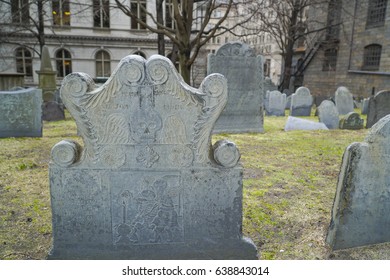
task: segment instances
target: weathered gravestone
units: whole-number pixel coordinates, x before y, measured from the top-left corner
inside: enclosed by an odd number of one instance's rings
[[[54,121],[61,120],[65,119],[64,109],[63,105],[58,103],[55,95],[57,90],[56,81],[56,71],[53,70],[49,53],[48,47],[44,46],[42,50],[41,66],[40,71],[36,71],[39,76],[39,88],[42,89],[43,99],[44,102],[42,106],[42,119],[48,121]]]
[[[332,213],[332,217],[326,240],[330,244],[333,249],[342,249],[390,241],[390,147],[390,114],[373,126],[363,143],[354,143],[349,146],[344,153],[336,191]]]
[[[273,83],[271,78],[267,77],[265,77],[264,82],[264,92],[266,93],[268,91],[273,91],[278,89],[276,85]]]
[[[41,107],[42,103],[42,92],[40,89],[32,88],[22,89],[14,91],[0,91],[0,137],[42,137],[42,118],[41,120],[42,111]]]
[[[234,42],[226,44],[219,48],[216,54],[209,54],[207,74],[216,73],[224,74],[228,82],[228,98],[227,105],[216,123],[213,132],[220,133],[263,132],[263,125],[264,121],[263,114],[263,101],[264,97],[263,86],[263,60],[261,56],[256,56],[254,52],[248,45],[238,42]]]
[[[367,116],[367,120],[366,127],[368,128],[372,127],[375,123],[385,116],[389,114],[390,114],[390,90],[385,90],[379,92],[369,99],[368,109]]]
[[[293,116],[310,116],[311,114],[311,110],[313,102],[313,98],[310,93],[309,89],[305,87],[299,87],[294,94],[292,94],[291,100],[290,115]]]
[[[205,78],[198,90],[185,84],[168,58],[156,55],[146,61],[140,56],[131,55],[122,59],[114,73],[103,86],[96,88],[91,78],[84,73],[72,73],[64,79],[61,89],[62,100],[75,119],[84,143],[84,148],[71,141],[64,140],[53,146],[50,167],[50,180],[53,223],[53,247],[49,257],[53,259],[248,259],[256,259],[257,253],[254,244],[242,236],[242,168],[238,162],[240,155],[234,143],[222,139],[211,147],[211,131],[227,100],[227,81],[221,74],[212,74]]]
[[[285,116],[285,114],[286,94],[280,92],[276,90],[273,91],[269,91],[265,94],[268,96],[264,99],[266,103],[264,107],[265,107],[266,115],[271,116]]]
[[[319,120],[320,122],[325,124],[329,129],[337,129],[339,126],[339,114],[337,109],[335,105],[332,101],[328,100],[324,100],[318,108],[318,114]]]
[[[340,87],[336,90],[335,97],[335,103],[337,108],[340,115],[345,115],[349,113],[354,111],[354,106],[353,97],[348,88],[344,87]]]
[[[368,110],[369,98],[365,98],[362,100],[361,107],[361,114],[363,115],[367,115]]]
[[[289,116],[287,119],[285,126],[285,131],[300,130],[328,130],[328,129],[324,123],[316,122],[304,119]]]
[[[341,129],[358,130],[363,128],[364,126],[364,120],[360,118],[360,116],[358,113],[354,112],[347,113],[349,114],[343,116],[340,120],[339,124],[339,128]]]
[[[288,95],[290,96],[287,96],[286,100],[286,104],[285,109],[290,110],[291,106],[291,103],[292,95]]]

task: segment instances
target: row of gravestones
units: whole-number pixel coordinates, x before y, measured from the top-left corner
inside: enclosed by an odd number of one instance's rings
[[[256,259],[258,252],[253,242],[242,235],[242,167],[239,163],[240,154],[235,144],[224,139],[211,146],[211,132],[226,104],[229,104],[228,94],[229,75],[211,74],[205,78],[199,89],[192,88],[185,84],[169,60],[160,56],[153,56],[147,61],[139,56],[129,56],[122,59],[114,73],[104,86],[96,87],[91,78],[84,73],[72,73],[64,79],[61,89],[61,98],[78,125],[78,131],[83,140],[84,147],[73,141],[63,140],[52,148],[49,168],[53,227],[53,246],[49,258],[57,259]],[[366,144],[350,148],[343,162],[344,174],[348,180],[341,180],[336,199],[328,241],[335,245],[344,227],[349,227],[351,211],[354,219],[362,224],[361,231],[350,235],[355,239],[352,245],[363,244],[358,238],[370,229],[360,217],[377,217],[370,222],[383,240],[389,240],[389,191],[386,187],[388,159],[386,146],[388,141],[383,140],[383,135],[390,135],[390,122],[388,118],[377,123],[377,129],[373,129]],[[223,47],[217,52],[214,63],[230,61],[256,61],[255,65],[261,69],[262,63],[250,50],[235,43]],[[380,212],[354,213],[354,192],[348,193],[349,183],[355,181],[364,188],[357,195],[362,200],[373,201]],[[380,187],[360,180],[360,175],[370,172],[371,176],[379,176],[375,163],[379,160],[385,177],[377,183]],[[255,85],[263,82],[256,76],[253,83],[248,80],[252,71],[234,82],[244,82],[246,88],[253,96],[257,94]],[[245,110],[238,106],[232,115],[246,121]],[[348,160],[358,161],[365,155],[369,156],[369,160],[358,169],[359,164]],[[343,202],[343,212],[337,207],[339,199],[348,200],[353,206]],[[371,199],[371,192],[364,187],[382,190]],[[234,102],[244,107],[245,100],[233,96]],[[385,156],[370,156],[370,149],[378,153]],[[386,219],[381,227],[373,224],[382,219]],[[258,124],[250,129],[261,131]],[[379,239],[372,237],[367,242],[375,242]],[[348,234],[343,234],[342,240],[349,239]],[[353,177],[355,170],[361,173]],[[333,248],[341,248],[345,245],[337,245]],[[362,205],[359,209],[370,209]],[[234,68],[225,64],[225,68]],[[372,169],[366,170],[366,164]]]

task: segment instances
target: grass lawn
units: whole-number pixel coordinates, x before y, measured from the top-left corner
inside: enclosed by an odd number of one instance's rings
[[[331,252],[324,241],[330,220],[332,207],[342,155],[346,147],[353,142],[362,142],[368,130],[297,131],[283,132],[287,117],[265,117],[264,125],[265,134],[226,134],[213,136],[213,142],[225,138],[236,143],[241,153],[241,161],[244,171],[243,232],[253,240],[259,249],[262,259],[390,259],[390,243],[339,251]],[[48,173],[48,163],[52,146],[63,139],[73,139],[82,144],[82,140],[76,135],[76,125],[68,114],[65,121],[44,122],[43,138],[10,138],[0,139],[0,259],[45,259],[51,247],[51,215]],[[317,116],[307,118],[317,121]]]

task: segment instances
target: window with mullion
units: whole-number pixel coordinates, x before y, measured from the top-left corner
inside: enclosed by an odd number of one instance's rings
[[[11,0],[11,6],[12,22],[18,24],[26,23],[26,22],[29,18],[30,14],[29,13],[29,1],[27,0]]]
[[[373,44],[365,47],[364,49],[363,70],[365,70],[374,71],[379,70],[381,56],[382,46],[377,44]]]
[[[366,28],[376,27],[383,26],[385,23],[386,14],[387,0],[370,0],[368,6],[367,20],[366,24]]]
[[[31,52],[25,48],[18,48],[15,53],[16,63],[16,69],[17,73],[23,73],[28,77],[33,77],[32,60]]]
[[[146,1],[144,0],[132,0],[130,8],[133,14],[134,13],[140,21],[147,23],[146,22],[147,15],[146,12],[146,7],[147,9]],[[147,29],[139,23],[137,21],[135,18],[132,18],[131,21],[131,29],[139,29],[137,30],[143,29]]]
[[[110,26],[109,7],[109,0],[94,0],[93,3],[93,9],[94,23],[94,27],[107,28],[111,27]]]
[[[57,51],[56,56],[56,64],[57,76],[62,78],[71,73],[72,71],[72,65],[70,52],[64,49],[60,49],[62,50]]]
[[[53,0],[52,3],[53,24],[53,25],[60,26],[69,26],[70,24],[70,15],[71,17],[69,0]]]

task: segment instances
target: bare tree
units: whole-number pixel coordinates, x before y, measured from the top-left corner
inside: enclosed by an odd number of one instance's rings
[[[164,36],[170,40],[178,52],[179,66],[180,72],[184,80],[188,83],[190,82],[190,70],[201,48],[212,38],[234,29],[236,27],[250,20],[251,15],[242,15],[239,21],[229,28],[223,25],[223,24],[228,17],[232,9],[237,9],[237,6],[245,2],[249,3],[250,1],[224,0],[188,0],[184,1],[176,0],[170,0],[171,16],[175,26],[164,24],[153,14],[141,3],[145,1],[131,1],[138,3],[143,12],[148,17],[140,17],[136,10],[132,9],[127,0],[115,0],[118,8],[124,13],[144,28],[154,33]],[[214,11],[220,11],[218,17],[214,17]]]
[[[329,17],[327,22],[318,23],[316,18],[307,18],[307,12],[309,8],[322,7],[328,8],[329,2],[336,2],[329,0],[285,0],[283,1],[269,0],[258,1],[256,18],[257,17],[259,23],[257,26],[253,26],[246,27],[252,31],[257,30],[258,33],[264,33],[269,34],[280,49],[283,62],[281,80],[279,87],[281,91],[289,87],[291,76],[294,75],[292,67],[295,48],[299,42],[304,42],[308,35],[316,34],[316,40],[326,34],[330,26],[336,26],[341,23],[338,21],[329,22]]]

